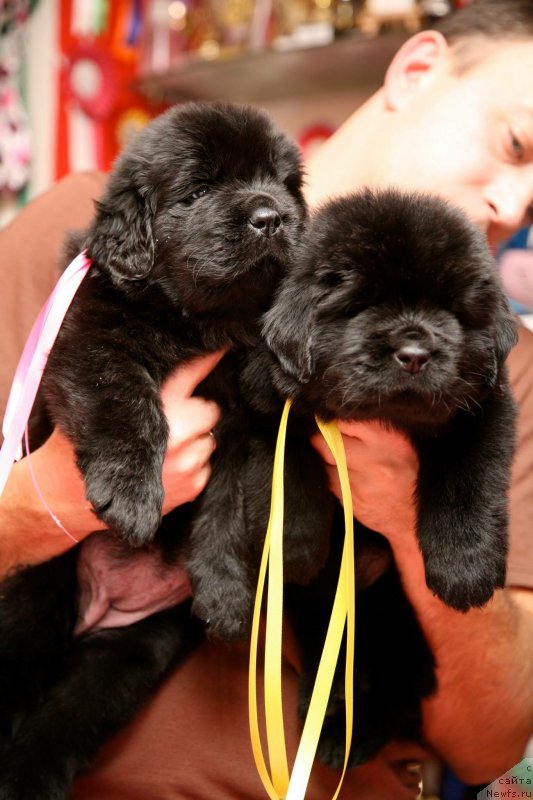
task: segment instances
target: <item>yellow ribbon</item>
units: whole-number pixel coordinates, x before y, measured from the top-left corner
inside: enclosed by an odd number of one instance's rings
[[[344,767],[333,800],[338,797],[347,767],[353,727],[353,692],[355,601],[353,516],[351,494],[342,437],[336,423],[324,423],[317,418],[317,423],[334,457],[339,474],[345,515],[345,539],[337,589],[330,621],[304,728],[291,775],[288,768],[283,719],[281,676],[282,670],[283,559],[284,452],[290,401],[287,401],[281,419],[274,460],[271,509],[259,574],[252,626],[249,675],[249,719],[253,755],[263,785],[271,800],[303,800],[307,787],[326,711],[345,628],[347,633],[346,640],[345,690],[346,706],[346,741]],[[257,678],[257,660],[260,616],[267,568],[268,577],[265,642],[264,694],[267,746],[269,757],[270,773],[264,759],[258,721]]]

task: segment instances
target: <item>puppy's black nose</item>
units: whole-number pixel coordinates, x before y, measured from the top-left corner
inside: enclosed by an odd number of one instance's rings
[[[412,374],[420,372],[427,364],[431,356],[430,351],[423,346],[415,342],[411,342],[403,345],[394,353],[394,358],[404,370]]]
[[[257,231],[257,233],[267,237],[270,237],[276,234],[281,224],[281,219],[278,213],[273,209],[266,207],[260,207],[252,212],[249,218],[249,222],[253,228]]]

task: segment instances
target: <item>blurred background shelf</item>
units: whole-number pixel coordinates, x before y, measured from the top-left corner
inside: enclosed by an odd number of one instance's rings
[[[408,35],[403,33],[390,33],[371,38],[355,33],[345,35],[327,45],[288,51],[266,50],[251,52],[232,58],[222,58],[212,61],[196,58],[188,58],[165,73],[147,76],[138,81],[137,86],[151,100],[167,102],[197,99],[260,103],[293,97],[299,98],[324,94],[334,91],[349,91],[358,86],[378,85],[392,56]]]

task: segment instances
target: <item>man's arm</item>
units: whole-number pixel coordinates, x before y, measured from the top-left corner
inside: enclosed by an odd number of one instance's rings
[[[14,465],[0,502],[0,577],[17,565],[38,563],[61,553],[91,533],[104,528],[86,499],[84,482],[75,464],[75,455],[71,444],[57,428],[44,445],[31,454],[31,466],[41,493],[52,511],[74,540],[58,527],[39,498],[30,471],[30,465],[27,458]],[[214,439],[208,434],[219,420],[219,410],[215,403],[191,396],[195,388],[215,366],[223,355],[222,351],[196,360],[176,371],[162,388],[162,400],[169,423],[169,440],[163,468],[163,483],[165,491],[163,513],[192,500],[203,490],[211,474],[210,460],[214,447]]]
[[[69,442],[59,432],[54,432],[46,444],[32,454],[31,463],[39,488],[53,512],[73,538],[72,539],[58,527],[39,498],[32,479],[27,457],[14,465],[0,501],[0,578],[16,566],[35,564],[60,554],[92,532],[103,527],[91,510],[85,498],[82,478],[75,465],[72,449]]]
[[[484,608],[472,610],[465,614],[450,609],[426,588],[422,558],[415,535],[416,516],[413,498],[418,466],[414,450],[403,436],[373,423],[340,424],[344,434],[355,513],[363,524],[384,534],[390,541],[406,593],[414,607],[437,661],[439,686],[437,694],[424,703],[424,734],[428,743],[455,771],[458,776],[469,783],[488,782],[521,759],[533,730],[533,591],[513,589],[500,590]],[[335,468],[329,467],[332,488],[338,494],[338,481]],[[317,445],[325,460],[331,463],[331,457],[325,446],[317,441]],[[527,508],[526,513],[533,516],[533,508]]]

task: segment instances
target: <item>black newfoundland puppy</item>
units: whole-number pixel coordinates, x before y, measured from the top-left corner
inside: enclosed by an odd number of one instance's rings
[[[516,327],[483,235],[458,211],[435,198],[393,192],[366,192],[330,203],[314,218],[306,243],[306,255],[285,281],[262,327],[270,351],[259,352],[248,368],[249,395],[265,410],[271,381],[278,395],[293,398],[294,413],[308,418],[315,414],[324,419],[361,420],[376,419],[407,434],[417,450],[420,466],[416,497],[418,516],[417,536],[424,559],[427,586],[447,604],[461,611],[486,603],[496,588],[504,586],[507,543],[507,491],[514,445],[515,408],[503,363],[516,341]],[[264,380],[266,362],[271,366],[269,380]]]
[[[74,444],[88,498],[100,519],[129,544],[143,545],[152,539],[160,523],[163,495],[161,468],[169,434],[159,395],[160,385],[176,366],[200,354],[236,344],[252,344],[257,338],[260,314],[268,308],[276,285],[293,259],[305,214],[299,156],[295,145],[260,111],[226,105],[190,105],[175,107],[149,124],[118,159],[91,228],[76,241],[76,250],[85,249],[94,263],[72,303],[49,359],[42,386],[48,413]]]
[[[161,472],[169,431],[160,400],[160,385],[175,367],[197,356],[226,346],[241,351],[258,341],[260,315],[268,308],[277,285],[294,260],[307,214],[301,190],[302,176],[299,152],[294,144],[259,110],[225,104],[189,104],[172,109],[152,122],[118,159],[91,228],[72,242],[72,254],[85,248],[93,263],[70,308],[50,356],[41,387],[47,413],[74,444],[78,464],[86,485],[86,495],[99,518],[128,545],[140,546],[151,542],[160,524],[163,495]],[[242,610],[233,591],[226,591],[226,609],[217,632],[218,574],[225,575],[228,590],[229,572],[212,553],[237,527],[239,501],[228,472],[220,474],[218,491],[224,495],[218,510],[218,526],[210,540],[198,514],[189,569],[195,588],[195,613],[205,619],[212,619],[212,632],[234,638],[242,633]],[[214,394],[224,408],[236,405],[233,374],[239,355],[234,352],[203,386],[204,395]],[[217,441],[226,458],[235,450],[231,467],[237,472],[239,454],[231,443],[234,433],[223,424],[217,432]],[[235,590],[242,581],[241,571],[236,567]]]
[[[292,398],[293,431],[316,414],[324,419],[375,420],[407,433],[416,448],[420,465],[416,496],[418,516],[417,534],[429,588],[447,604],[461,611],[486,603],[498,587],[504,586],[507,546],[507,494],[514,443],[515,407],[503,363],[516,340],[516,328],[483,235],[459,212],[436,198],[391,192],[364,192],[329,203],[315,216],[308,231],[304,256],[284,281],[262,329],[269,348],[254,351],[243,374],[247,394],[259,415],[268,415],[286,397]],[[364,529],[355,541],[360,593],[356,606],[355,730],[350,765],[370,759],[390,737],[420,738],[420,699],[435,690],[434,663],[393,566],[378,575],[392,554],[384,541]],[[325,635],[340,559],[338,520],[333,528],[335,546],[324,570],[307,588],[291,587],[291,605],[305,654],[301,706],[305,712]],[[333,692],[319,750],[326,763],[341,768],[344,757],[343,680],[340,675]],[[268,446],[266,437],[250,459],[245,496],[252,497],[254,511],[259,505],[258,487],[265,480]],[[315,501],[310,490],[304,503],[310,518]],[[298,479],[296,472],[285,479],[290,491]],[[294,524],[291,518],[286,525],[290,537]]]
[[[198,502],[178,509],[163,520],[154,545],[162,567],[168,568],[184,547],[196,593],[194,611],[208,621],[211,633],[232,638],[247,632],[259,557],[266,527],[274,439],[283,398],[294,399],[286,467],[287,579],[305,583],[323,566],[332,530],[334,545],[338,534],[324,469],[307,440],[315,413],[326,419],[378,419],[409,434],[419,454],[418,535],[430,588],[451,606],[463,610],[485,603],[504,580],[506,547],[506,495],[513,444],[514,406],[506,380],[504,360],[515,340],[515,328],[483,237],[462,215],[439,200],[390,192],[365,192],[328,204],[315,218],[271,308],[264,317],[264,344],[248,348],[222,376],[239,387],[222,395],[224,410],[212,480]],[[77,548],[60,558],[16,574],[3,583],[0,610],[0,665],[4,750],[0,770],[0,800],[58,800],[65,797],[76,773],[87,765],[101,741],[127,722],[200,633],[187,604],[170,608],[127,628],[95,631],[73,638],[79,604],[76,572]],[[351,764],[370,758],[389,737],[419,735],[420,698],[434,689],[433,661],[390,567],[378,578],[391,556],[386,548],[371,541],[358,550],[361,598],[357,605],[357,644],[355,732]],[[336,544],[324,570],[306,587],[296,587],[290,605],[304,650],[303,708],[318,656],[337,550]],[[106,480],[120,476],[116,454],[127,454],[132,486],[137,486],[127,419],[111,427],[103,417],[86,446],[91,458],[113,461]],[[156,364],[136,371],[127,391],[135,398],[146,395],[159,420],[159,359],[168,357],[171,336],[164,348],[153,350]],[[343,689],[335,687],[321,747],[323,759],[337,767],[344,730],[338,704]],[[111,512],[106,520],[129,541],[140,544],[157,514]],[[223,320],[237,340],[232,314],[213,309],[193,312],[212,348],[233,340],[228,332],[219,338],[207,320]],[[127,349],[149,348],[153,338],[138,302]],[[291,193],[286,176],[280,194],[294,211],[285,224],[300,232],[299,176]],[[162,454],[152,461],[151,434],[142,430],[137,464],[160,475]],[[95,422],[117,394],[89,386],[86,397]],[[135,299],[141,284],[120,274],[105,279],[97,269],[95,279]],[[147,296],[166,300],[170,287],[153,266],[154,283],[144,284]],[[104,338],[124,317],[113,305],[101,318]],[[56,367],[63,379],[79,368],[79,349],[72,348],[72,360]],[[110,540],[110,559],[127,557],[124,542]],[[387,620],[392,624],[393,658],[385,658],[387,635]],[[97,442],[109,433],[113,445],[105,459]],[[123,363],[114,348],[101,367]],[[49,382],[45,390],[51,404],[62,399]],[[130,496],[131,507],[144,506],[146,494]],[[183,332],[191,312],[175,311]],[[139,379],[152,369],[157,375],[151,382]],[[200,192],[193,205],[216,194]],[[104,511],[112,499],[106,495],[97,510]],[[224,381],[205,389],[213,397]],[[162,239],[156,223],[155,252]],[[171,203],[164,193],[164,216]],[[164,310],[156,318],[171,321]],[[66,325],[63,342],[72,338]]]
[[[194,357],[227,346],[233,351],[211,378],[211,386],[221,385],[221,403],[233,404],[232,371],[241,351],[258,341],[261,315],[269,306],[276,286],[294,260],[306,215],[299,150],[260,110],[226,104],[189,104],[169,110],[145,128],[117,160],[92,226],[68,245],[72,256],[84,248],[93,263],[66,316],[43,376],[38,414],[32,426],[34,448],[46,435],[46,415],[72,440],[89,499],[95,511],[117,538],[109,537],[110,558],[127,558],[130,546],[148,548],[160,524],[163,493],[161,471],[169,431],[160,400],[160,385],[174,368]],[[172,663],[194,640],[194,624],[184,636],[190,617],[190,603],[152,619],[144,632],[142,623],[121,637],[110,632],[73,639],[79,605],[77,565],[82,546],[61,557],[7,579],[0,589],[0,797],[50,799],[65,796],[72,779],[105,737],[125,723]],[[168,522],[160,537],[161,553],[171,561],[180,540],[174,531],[186,525],[177,512],[179,523]],[[189,565],[199,605],[204,585],[195,579],[193,562]],[[226,451],[224,424],[218,432],[218,445]],[[225,496],[221,509],[232,503]],[[60,712],[69,707],[66,721]]]

